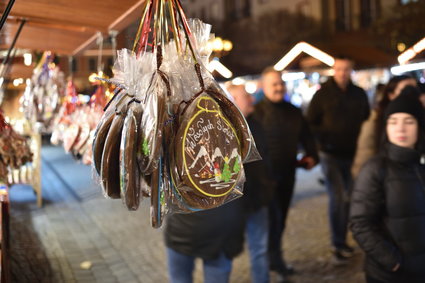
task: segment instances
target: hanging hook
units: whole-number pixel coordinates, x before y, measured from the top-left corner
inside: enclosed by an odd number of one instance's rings
[[[69,73],[69,75],[71,78],[72,80],[73,76],[73,72],[74,58],[71,54],[70,56],[68,56]]]
[[[110,29],[109,34],[111,38],[112,51],[113,55],[113,62],[115,62],[116,58],[117,43],[116,38],[119,32],[116,30],[111,30]]]
[[[98,46],[98,54],[97,71],[98,73],[102,71],[103,71],[102,57],[103,47],[103,36],[101,32],[97,32],[97,40],[96,42]]]

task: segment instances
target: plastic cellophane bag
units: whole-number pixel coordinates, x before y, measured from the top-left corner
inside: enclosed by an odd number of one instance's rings
[[[4,117],[0,112],[0,178],[3,182],[7,183],[7,174],[9,173],[9,169],[18,169],[27,163],[32,161],[32,154],[28,142],[26,138],[18,134],[13,130],[12,126],[5,121]]]
[[[109,104],[95,132],[93,144],[93,164],[100,181],[105,196],[111,198],[121,198],[129,210],[136,210],[143,196],[149,196],[151,200],[151,218],[153,227],[160,227],[164,214],[172,212],[194,212],[219,206],[241,196],[245,179],[243,163],[259,158],[254,142],[245,119],[239,110],[226,96],[204,66],[212,52],[208,42],[212,37],[210,33],[212,27],[197,20],[187,22],[179,1],[163,1],[151,0],[145,2],[146,8],[139,31],[142,35],[138,52],[123,50],[119,52],[114,68],[114,77],[111,81],[120,89]],[[172,36],[161,36],[166,25],[159,21],[153,24],[154,35],[160,35],[149,49],[150,20],[156,12],[155,20],[165,16],[157,13],[158,5],[170,5],[174,20]]]
[[[54,120],[60,109],[63,98],[65,94],[65,82],[64,75],[57,66],[53,64],[53,55],[49,52],[45,52],[38,66],[34,70],[31,82],[27,87],[24,96],[23,105],[27,119],[34,125],[37,132],[46,133],[51,133]]]
[[[83,164],[92,165],[92,143],[95,129],[103,114],[103,109],[106,103],[105,87],[103,84],[99,84],[88,102],[82,101],[78,95],[72,80],[68,80],[67,93],[58,115],[55,120],[54,126],[51,138],[51,143],[57,145],[62,142],[65,152],[70,153],[77,160],[82,160]]]

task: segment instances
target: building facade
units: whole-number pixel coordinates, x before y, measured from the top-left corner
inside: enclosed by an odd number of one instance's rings
[[[199,18],[206,22],[238,21],[247,18],[258,18],[272,11],[283,10],[293,13],[299,13],[312,18],[322,23],[324,28],[332,32],[357,30],[362,28],[369,27],[377,18],[386,13],[393,7],[398,4],[402,5],[414,0],[294,0],[290,1],[276,0],[186,0],[182,2],[189,17],[194,17]]]

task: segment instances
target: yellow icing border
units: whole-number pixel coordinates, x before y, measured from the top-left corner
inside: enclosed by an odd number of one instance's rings
[[[187,132],[194,119],[201,114],[205,112],[217,112],[220,117],[222,118],[225,123],[233,132],[238,144],[239,150],[239,154],[241,157],[240,150],[240,143],[237,135],[235,130],[232,126],[223,115],[220,110],[209,110],[200,106],[199,103],[203,100],[210,100],[214,102],[218,107],[219,108],[218,104],[212,98],[208,97],[201,97],[198,102],[196,107],[203,110],[198,111],[189,121],[185,129],[183,137],[182,149],[183,157],[183,162],[186,174],[187,174],[190,181],[195,188],[203,194],[207,196],[214,197],[221,197],[227,195],[235,187],[237,180],[236,178],[235,182],[228,191],[218,195],[210,194],[204,191],[196,185],[191,176],[188,169],[185,156],[185,147]]]

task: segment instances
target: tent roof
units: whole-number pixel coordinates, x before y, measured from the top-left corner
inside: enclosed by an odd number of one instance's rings
[[[101,32],[107,35],[110,30],[121,31],[139,18],[142,12],[141,6],[145,0],[89,0],[21,0],[15,2],[6,23],[1,32],[2,36],[0,43],[0,48],[7,49],[10,45],[14,37],[21,18],[27,21],[17,42],[15,47],[37,50],[50,50],[56,53],[67,55],[76,55],[96,42],[97,32]],[[0,10],[4,10],[8,1],[4,0],[0,0]]]

